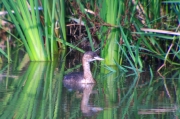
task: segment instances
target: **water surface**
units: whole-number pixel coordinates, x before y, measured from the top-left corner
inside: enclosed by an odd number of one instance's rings
[[[67,119],[71,118],[76,119],[81,118],[114,119],[124,119],[122,118],[135,119],[145,118],[152,119],[170,119],[179,117],[179,70],[171,72],[167,72],[161,76],[155,72],[153,75],[149,72],[136,73],[131,71],[131,73],[124,73],[116,67],[110,67],[115,70],[108,70],[104,67],[98,64],[91,69],[97,82],[97,84],[82,85],[75,88],[71,87],[67,89],[62,83],[63,75],[69,72],[71,72],[69,63],[66,63],[65,68],[62,69],[63,61],[59,65],[48,62],[31,62],[21,70],[17,70],[9,65],[5,65],[2,67],[0,77],[0,118],[5,119],[12,119],[29,118],[33,119],[60,118]],[[74,65],[76,71],[81,70],[81,65]],[[101,66],[105,69],[100,71]],[[7,68],[3,68],[7,66]]]

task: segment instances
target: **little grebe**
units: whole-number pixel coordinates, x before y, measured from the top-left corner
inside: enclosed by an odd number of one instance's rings
[[[91,51],[86,52],[83,56],[82,59],[83,70],[85,71],[81,72],[73,72],[64,76],[64,78],[63,82],[67,84],[82,83],[95,83],[95,82],[91,73],[90,67],[90,63],[91,61],[100,60],[105,60],[101,58],[97,55],[97,54]]]

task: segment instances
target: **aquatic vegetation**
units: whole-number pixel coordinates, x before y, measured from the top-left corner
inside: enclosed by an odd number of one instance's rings
[[[64,1],[60,0],[62,1],[57,2],[54,0],[52,6],[49,6],[52,4],[48,4],[48,0],[46,0],[39,2],[35,0],[23,1],[19,1],[3,0],[2,2],[8,12],[8,14],[11,18],[11,20],[15,26],[26,49],[31,61],[47,61],[54,60],[54,54],[57,54],[58,50],[57,41],[53,39],[55,38],[54,30],[59,28],[55,28],[55,23],[59,21],[54,19],[58,19],[62,21],[61,22],[58,27],[62,27],[61,31],[62,32],[58,31],[61,35],[61,39],[66,40],[65,23],[64,18],[65,20],[64,13]],[[57,5],[60,12],[55,11],[55,5]],[[44,10],[41,12],[42,8]],[[55,36],[58,37],[60,36]]]
[[[15,25],[20,38],[24,45],[32,61],[48,60],[53,60],[55,55],[59,49],[64,49],[69,48],[69,52],[76,50],[82,52],[89,50],[100,52],[103,58],[105,58],[104,63],[106,65],[117,65],[130,64],[135,70],[144,68],[145,63],[153,64],[153,62],[157,62],[159,65],[159,71],[166,65],[179,65],[179,26],[178,24],[180,20],[179,13],[179,3],[174,1],[157,0],[148,2],[143,0],[137,1],[130,1],[126,0],[120,1],[116,0],[112,2],[107,0],[91,1],[86,0],[84,1],[78,0],[74,1],[54,0],[51,2],[47,0],[36,1],[32,0],[20,2],[19,1],[3,0],[1,5],[7,10],[10,17],[10,21]],[[9,57],[5,51],[1,50],[0,51],[5,57]]]
[[[0,19],[12,24],[17,28],[15,33],[8,30],[4,30],[5,26],[0,25],[3,35],[7,35],[4,44],[5,47],[0,49],[1,57],[7,58],[11,64],[0,63],[0,118],[84,118],[84,116],[91,116],[94,118],[146,118],[177,118],[179,115],[179,76],[179,26],[180,16],[179,18],[180,9],[179,2],[175,1],[157,0],[149,0],[148,2],[143,0],[116,0],[112,1],[104,0],[26,0],[2,0],[0,3],[0,9],[6,14]],[[91,50],[100,54],[105,58],[105,62],[99,66],[97,62],[92,68],[92,74],[98,84],[83,87],[81,91],[75,91],[71,89],[64,89],[62,80],[64,75],[75,70],[80,71],[81,63],[77,65],[76,61],[80,61],[82,51]],[[74,55],[74,60],[66,63],[66,57],[69,53]],[[53,62],[29,62],[29,57],[31,61],[55,61]],[[60,57],[56,52],[62,51]],[[60,61],[57,62],[55,57],[58,57]],[[158,68],[161,73],[156,73]],[[24,71],[19,74],[16,73],[19,71]],[[11,71],[16,72],[11,75]],[[10,40],[12,36],[14,39]]]

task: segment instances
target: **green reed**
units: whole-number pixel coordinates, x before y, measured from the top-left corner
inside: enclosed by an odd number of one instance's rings
[[[102,6],[100,10],[100,15],[104,22],[108,24],[111,28],[108,29],[107,26],[103,26],[101,27],[101,31],[102,33],[107,32],[107,35],[103,36],[103,34],[101,34],[101,36],[102,44],[101,42],[102,52],[101,50],[102,55],[105,59],[105,64],[110,65],[115,65],[115,61],[119,62],[120,55],[119,54],[119,50],[117,42],[119,41],[120,35],[119,36],[120,32],[118,28],[117,28],[119,24],[121,18],[121,14],[124,9],[124,1],[115,0],[115,1],[102,0],[100,6]],[[108,31],[108,30],[110,30],[109,34]]]
[[[78,23],[80,32],[82,25],[86,30],[86,37],[89,41],[92,51],[101,50],[102,57],[105,58],[104,63],[107,65],[115,65],[119,64],[121,65],[125,62],[130,64],[133,66],[133,70],[142,69],[144,64],[143,59],[147,58],[150,61],[155,59],[164,60],[164,64],[168,63],[178,65],[179,53],[179,35],[177,35],[179,28],[178,23],[180,20],[179,9],[179,3],[175,1],[156,0],[146,1],[141,0],[137,1],[129,1],[125,0],[121,1],[116,0],[112,2],[107,0],[91,1],[87,0],[83,1],[82,0],[70,1],[65,2],[64,0],[53,0],[52,2],[48,0],[43,0],[38,2],[34,0],[24,1],[23,2],[17,1],[3,0],[2,2],[9,13],[13,22],[14,23],[19,34],[30,57],[30,59],[35,61],[40,60],[54,60],[54,55],[58,50],[58,48],[65,49],[67,46],[84,53],[83,49],[79,48],[77,44],[72,44],[67,41],[66,35],[66,23],[70,20],[83,22],[83,24]],[[154,29],[170,31],[176,33],[176,35],[169,34],[161,32],[147,31],[147,29]],[[95,48],[93,40],[95,35],[99,42],[98,47]],[[4,56],[9,57],[6,53],[1,50],[0,51]],[[38,7],[42,6],[43,10],[39,12]],[[92,34],[92,29],[95,29],[96,33]],[[67,14],[65,14],[65,6],[67,9]],[[16,12],[12,14],[11,9]],[[91,9],[92,13],[89,12]],[[36,9],[29,9],[34,8]]]
[[[53,4],[54,5],[50,6],[52,4],[46,4],[49,2],[46,0],[42,1],[42,3],[36,0],[23,1],[19,1],[3,0],[2,2],[11,18],[11,19],[15,26],[27,51],[31,61],[45,61],[54,60],[54,56],[58,51],[57,41],[53,39],[55,38],[53,37],[60,37],[64,40],[66,40],[65,23],[64,18],[65,20],[64,13],[64,2],[63,0],[57,1],[58,0],[53,0]],[[60,24],[58,31],[60,35],[60,36],[56,36],[54,32],[55,32],[55,24],[59,20]],[[44,3],[42,6],[43,10],[41,12],[39,9],[39,5],[40,7],[43,2]],[[49,34],[52,37],[48,38]],[[11,13],[13,9],[14,13]],[[55,6],[57,4],[58,8]],[[54,17],[56,16],[54,15],[58,16],[60,17]]]
[[[179,37],[178,33],[179,29],[178,23],[180,18],[179,15],[180,11],[180,7],[178,3],[174,1],[167,1],[160,0],[156,1],[152,1],[149,3],[141,1],[140,3],[142,6],[143,11],[141,12],[144,13],[144,24],[141,23],[143,22],[136,22],[135,25],[137,29],[139,36],[138,40],[142,41],[141,42],[141,46],[142,46],[147,50],[145,51],[140,51],[143,55],[143,53],[147,54],[148,57],[155,57],[159,59],[164,60],[164,65],[166,65],[166,62],[171,64],[178,65],[179,65],[177,61],[178,60],[179,60],[178,52],[179,42]],[[148,30],[151,29],[153,30]],[[160,31],[155,31],[158,30]]]

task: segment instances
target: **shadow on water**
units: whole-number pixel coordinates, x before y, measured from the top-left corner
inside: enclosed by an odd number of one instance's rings
[[[178,118],[179,114],[180,89],[179,88],[180,84],[179,79],[180,75],[180,71],[178,68],[165,71],[160,75],[156,73],[148,72],[137,73],[133,72],[123,73],[116,67],[109,67],[114,70],[110,70],[105,67],[98,64],[92,66],[92,72],[97,82],[96,84],[82,85],[76,86],[70,85],[70,87],[65,87],[62,83],[63,76],[65,71],[70,71],[68,62],[65,66],[65,62],[60,61],[60,63],[56,62],[51,63],[49,62],[30,62],[23,70],[19,72],[7,65],[2,67],[0,77],[0,118],[5,119],[9,119],[30,118],[34,119],[43,118],[41,119],[50,118],[84,118],[111,119],[116,118],[121,119],[125,118],[134,119],[145,118],[150,119],[159,118],[163,119]],[[80,65],[75,65],[73,68],[77,66],[78,70],[79,70]],[[65,68],[64,67],[68,67],[68,70]]]

